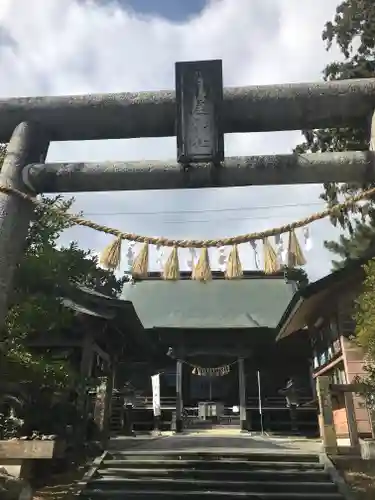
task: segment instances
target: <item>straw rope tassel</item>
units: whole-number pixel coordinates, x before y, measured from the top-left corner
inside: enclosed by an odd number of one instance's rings
[[[122,240],[119,236],[109,244],[103,251],[100,255],[99,263],[104,267],[108,269],[115,270],[120,267],[121,259],[121,254]]]
[[[179,262],[178,249],[177,247],[173,247],[172,251],[169,256],[164,267],[163,276],[164,279],[167,280],[175,281],[179,280],[180,276]]]
[[[294,230],[289,232],[288,255],[288,267],[304,266],[306,264],[306,260],[304,256],[300,245],[298,239]]]
[[[209,259],[208,248],[204,247],[202,251],[198,261],[194,268],[192,275],[192,279],[195,280],[205,282],[211,280],[212,276]]]
[[[227,269],[226,267],[225,277],[228,279],[233,279],[242,278],[243,274],[243,271],[241,261],[239,256],[238,247],[237,245],[233,245],[232,249],[228,258]]]
[[[132,276],[139,278],[146,278],[148,274],[149,249],[148,243],[144,243],[139,253],[134,260],[132,268]]]
[[[314,213],[302,219],[296,220],[293,222],[259,232],[248,233],[218,240],[213,239],[205,240],[171,240],[164,238],[147,236],[126,232],[121,232],[117,229],[88,220],[79,215],[75,214],[67,213],[55,206],[50,206],[38,198],[13,187],[0,183],[0,192],[14,195],[35,205],[44,209],[47,213],[56,215],[71,223],[86,227],[126,240],[138,243],[184,248],[207,248],[221,246],[230,246],[258,240],[263,240],[268,237],[290,232],[327,217],[339,213],[345,209],[353,210],[353,205],[360,201],[374,197],[375,193],[375,187],[361,192],[354,196],[348,198],[342,203],[337,204],[322,211]],[[105,263],[106,259],[100,261]]]
[[[263,242],[264,262],[264,270],[265,274],[272,274],[278,271],[279,268],[277,256],[275,249],[272,246],[269,240],[269,238],[264,238]]]

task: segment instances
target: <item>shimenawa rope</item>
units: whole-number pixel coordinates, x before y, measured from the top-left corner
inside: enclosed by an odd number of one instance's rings
[[[268,237],[290,232],[296,229],[300,228],[331,215],[337,214],[352,206],[358,202],[369,198],[375,194],[375,187],[349,198],[343,202],[299,220],[274,228],[262,231],[243,234],[237,236],[218,239],[199,240],[177,239],[176,240],[163,237],[154,237],[138,235],[134,233],[123,232],[119,230],[87,220],[77,215],[67,213],[57,207],[49,206],[36,198],[10,186],[4,185],[0,185],[0,192],[15,195],[23,199],[31,202],[35,205],[43,207],[46,211],[58,215],[75,224],[93,229],[108,234],[112,235],[119,239],[151,245],[157,245],[166,247],[189,248],[205,248],[227,246],[232,246],[256,240],[263,240]]]

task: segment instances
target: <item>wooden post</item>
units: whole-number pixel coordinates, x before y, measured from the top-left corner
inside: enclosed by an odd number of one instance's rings
[[[87,379],[90,378],[92,372],[93,360],[94,351],[93,350],[93,341],[92,336],[89,332],[85,332],[84,338],[82,344],[82,353],[80,367],[80,374],[85,383]]]
[[[248,429],[247,422],[246,399],[246,385],[245,368],[244,359],[239,357],[238,362],[239,384],[239,393],[240,415],[240,428],[241,432],[246,432]]]
[[[85,331],[84,338],[82,344],[82,348],[80,368],[81,384],[77,404],[81,420],[81,424],[77,426],[77,431],[76,433],[78,441],[82,442],[86,437],[88,409],[87,379],[91,376],[93,361],[93,341],[91,333]]]
[[[333,455],[337,454],[337,439],[333,417],[333,410],[330,383],[330,378],[327,376],[319,376],[316,378],[317,388],[317,393],[319,405],[319,420],[321,435],[323,441],[323,445],[326,453]]]
[[[27,234],[34,207],[32,203],[10,193],[0,192],[0,331],[3,326],[7,312],[9,295],[12,289],[14,274],[23,253]],[[47,153],[49,142],[42,130],[36,124],[26,123],[21,123],[15,129],[10,140],[1,170],[0,183],[27,193],[29,192],[22,179],[22,170],[27,164],[37,161],[44,162]]]
[[[176,365],[176,427],[175,431],[178,433],[182,432],[183,428],[182,417],[183,404],[182,385],[182,381],[183,365],[181,360],[177,360]]]
[[[352,392],[344,392],[345,405],[346,409],[347,418],[348,426],[350,441],[350,445],[358,451],[360,450],[360,443],[359,439],[357,423],[356,418]]]
[[[110,436],[110,425],[112,406],[112,398],[114,383],[115,372],[114,367],[114,361],[107,367],[107,373],[105,377],[104,399],[102,408],[100,410],[102,414],[100,419],[100,423],[101,439],[103,447],[105,447]]]

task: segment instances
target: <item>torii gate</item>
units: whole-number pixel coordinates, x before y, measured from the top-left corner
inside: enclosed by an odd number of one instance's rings
[[[176,189],[258,185],[295,184],[334,182],[369,182],[375,179],[375,154],[371,152],[357,152],[277,155],[224,158],[223,133],[258,132],[369,125],[369,143],[375,128],[371,127],[375,105],[375,79],[366,79],[315,83],[256,86],[222,89],[222,62],[218,60],[206,61],[176,63],[176,91],[167,91],[54,97],[16,98],[0,100],[0,142],[9,143],[0,178],[0,184],[22,191],[27,194],[123,190]],[[178,154],[175,162],[148,161],[144,162],[96,163],[44,163],[50,141],[73,141],[170,136],[177,135]],[[7,310],[7,301],[15,269],[21,257],[29,224],[33,215],[33,204],[7,192],[0,192],[0,321],[2,326]]]

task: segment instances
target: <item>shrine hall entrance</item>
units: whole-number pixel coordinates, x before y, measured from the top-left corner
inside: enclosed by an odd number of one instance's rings
[[[301,369],[298,374],[299,398],[297,414],[293,417],[287,404],[286,398],[282,393],[288,378],[289,371],[280,367],[276,373],[271,367],[258,371],[252,357],[244,360],[243,389],[242,386],[241,365],[237,362],[227,365],[221,363],[220,368],[229,367],[230,369],[223,375],[200,375],[185,365],[183,371],[184,382],[182,387],[185,392],[183,414],[183,429],[194,430],[224,427],[245,431],[275,434],[286,434],[295,433],[313,437],[317,432],[316,406],[313,400],[308,370]],[[209,365],[208,360],[200,359],[199,366],[218,366],[218,363]],[[241,399],[241,388],[244,394]]]
[[[284,370],[273,363],[270,367],[257,370],[253,358],[245,359],[243,363],[244,377],[240,374],[241,362],[223,363],[223,358],[216,359],[209,357],[186,358],[183,362],[171,359],[170,364],[160,371],[160,404],[161,412],[158,424],[161,431],[176,431],[180,393],[181,409],[180,431],[187,432],[219,428],[260,433],[288,435],[293,434],[312,437],[318,434],[317,409],[311,389],[309,371],[302,366],[297,372],[299,387],[299,404],[294,422],[285,397],[281,393],[289,374],[287,366]],[[123,434],[125,417],[123,413],[125,401],[132,401],[132,427],[135,434],[155,430],[155,421],[153,413],[153,397],[152,386],[146,364],[142,363],[127,364],[137,386],[130,388],[130,392],[125,392],[119,377],[117,378],[118,390],[114,395],[112,410],[112,433]],[[228,370],[229,365],[229,372],[222,375],[212,375],[199,373],[197,368],[218,367],[223,370]],[[241,399],[240,388],[244,388],[244,394]]]
[[[210,428],[220,426],[240,427],[240,386],[238,364],[237,360],[221,358],[200,357],[190,360],[186,363],[184,368],[186,380],[186,397],[187,403],[184,407],[184,427],[190,428]]]

